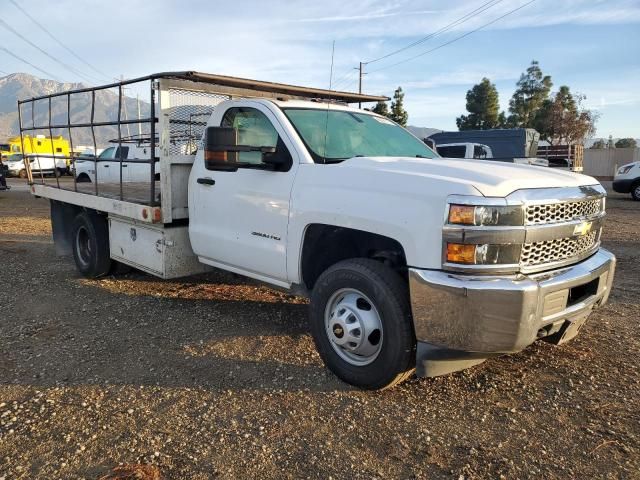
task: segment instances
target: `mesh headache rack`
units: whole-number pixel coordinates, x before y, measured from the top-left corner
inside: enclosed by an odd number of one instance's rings
[[[280,100],[299,99],[350,104],[386,101],[388,97],[292,85],[191,71],[159,73],[100,86],[80,88],[17,101],[22,152],[29,155],[25,165],[30,183],[41,193],[40,185],[123,202],[154,207],[153,221],[168,223],[188,216],[186,186],[191,165],[209,117],[220,102],[235,98],[271,98]],[[80,145],[94,154],[82,156],[83,168],[87,169],[87,162],[92,162],[87,175],[78,178],[77,153]],[[109,148],[108,155],[94,157],[100,148]],[[56,139],[60,136],[68,140],[68,149]],[[73,175],[72,181],[61,176],[65,171]],[[98,205],[110,212],[109,205],[103,202]],[[162,215],[155,215],[158,206]],[[142,149],[132,145],[147,147]]]

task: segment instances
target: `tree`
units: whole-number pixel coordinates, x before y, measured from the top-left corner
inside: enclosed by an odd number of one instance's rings
[[[466,95],[466,108],[470,115],[462,115],[456,119],[456,123],[460,131],[465,130],[479,129],[483,130],[497,128],[503,125],[505,118],[504,113],[499,113],[499,99],[497,90],[494,84],[486,77],[468,91]]]
[[[590,148],[593,149],[604,149],[607,147],[607,143],[603,139],[599,139],[595,141]]]
[[[403,104],[404,98],[404,94],[400,85],[394,92],[393,100],[391,104],[391,110],[388,117],[400,125],[406,127],[408,119],[408,114],[404,108]]]
[[[572,95],[568,86],[562,86],[552,99],[545,100],[535,118],[534,126],[540,133],[541,138],[552,145],[584,143],[584,139],[595,133],[595,125],[598,115],[582,107],[582,103],[586,97],[582,95]]]
[[[615,147],[618,148],[635,148],[637,147],[637,143],[635,139],[631,138],[622,138],[615,143]]]
[[[390,113],[386,102],[380,100],[372,110],[373,112],[386,117],[389,117]]]
[[[550,76],[545,76],[541,70],[537,61],[533,60],[525,73],[521,74],[520,78],[516,85],[517,87],[509,103],[509,110],[511,114],[508,119],[508,123],[510,127],[535,128],[536,120],[535,118],[538,111],[547,99],[550,91],[553,84]]]

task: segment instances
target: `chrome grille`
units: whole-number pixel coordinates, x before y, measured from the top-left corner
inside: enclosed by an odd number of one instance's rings
[[[526,267],[537,266],[572,258],[588,252],[595,247],[599,236],[599,231],[593,231],[583,236],[575,238],[564,238],[523,244],[521,253],[520,262],[521,267]]]
[[[530,205],[526,207],[526,223],[530,225],[552,223],[572,221],[577,219],[594,217],[603,211],[603,198],[597,198],[588,200],[568,202],[564,202],[535,205]]]

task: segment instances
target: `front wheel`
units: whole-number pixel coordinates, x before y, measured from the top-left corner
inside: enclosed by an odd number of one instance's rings
[[[415,339],[411,318],[408,292],[406,284],[397,272],[377,261],[369,259],[351,259],[337,263],[326,270],[317,281],[312,292],[310,311],[310,328],[316,347],[326,366],[343,381],[361,388],[375,390],[388,388],[408,378],[415,369]]]
[[[18,174],[18,177],[22,179],[27,178],[27,174],[26,169],[21,169]]]
[[[640,182],[639,182],[632,186],[631,193],[632,198],[636,201],[640,201]]]

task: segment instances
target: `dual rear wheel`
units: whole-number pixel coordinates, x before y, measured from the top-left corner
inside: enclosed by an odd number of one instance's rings
[[[129,266],[113,260],[110,257],[108,224],[106,218],[94,212],[83,211],[74,218],[70,234],[70,240],[74,261],[79,272],[87,278],[96,278],[111,274],[124,274],[132,270]]]
[[[109,236],[107,220],[105,217],[88,211],[83,211],[74,218],[70,235],[70,239],[74,261],[79,272],[83,275],[90,278],[95,278],[103,276],[109,273],[113,267],[109,249]]]

